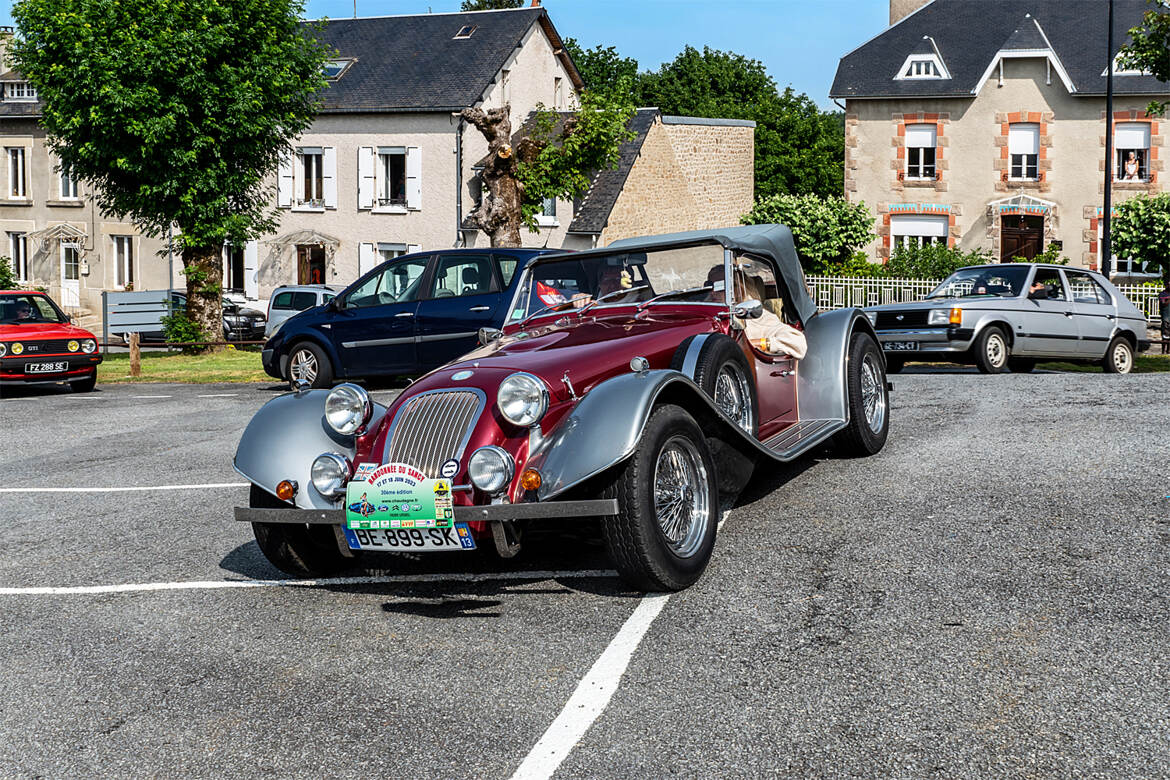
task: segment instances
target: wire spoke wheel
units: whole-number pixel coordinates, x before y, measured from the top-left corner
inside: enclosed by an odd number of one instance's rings
[[[753,431],[753,414],[749,383],[737,364],[728,362],[721,368],[715,380],[714,399],[717,407],[722,411],[742,429],[749,432]]]
[[[867,352],[861,367],[861,394],[866,422],[870,429],[876,433],[882,431],[885,422],[887,398],[882,385],[881,371],[877,365],[875,356]]]
[[[687,437],[676,435],[668,440],[659,452],[654,472],[654,489],[653,498],[656,520],[669,547],[680,558],[692,557],[702,544],[712,500],[709,490],[709,482],[703,460],[694,444]]]

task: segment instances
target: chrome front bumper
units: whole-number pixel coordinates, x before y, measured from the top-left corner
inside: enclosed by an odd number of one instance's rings
[[[596,516],[611,516],[618,513],[617,499],[598,499],[575,501],[555,501],[515,504],[497,504],[482,506],[454,506],[455,522],[536,520]],[[345,509],[302,509],[291,507],[287,508],[263,508],[235,507],[234,513],[236,521],[268,523],[317,524],[339,525],[345,522]]]

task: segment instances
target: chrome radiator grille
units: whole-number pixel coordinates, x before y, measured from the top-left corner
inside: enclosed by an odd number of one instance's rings
[[[429,478],[438,478],[440,465],[448,459],[460,457],[484,403],[484,397],[480,393],[464,390],[440,390],[421,394],[412,399],[397,413],[383,462],[398,462],[410,464],[424,473]]]

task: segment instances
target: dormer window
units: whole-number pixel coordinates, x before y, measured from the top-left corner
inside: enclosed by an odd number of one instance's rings
[[[11,82],[4,82],[4,99],[10,101],[32,101],[37,99],[37,94],[35,89],[26,81],[13,81]]]
[[[905,79],[941,79],[950,78],[937,55],[910,55],[895,78],[900,80]]]
[[[324,63],[323,70],[323,74],[327,80],[336,80],[340,78],[352,64],[355,59],[343,59],[329,60]]]
[[[1122,54],[1120,52],[1115,57],[1112,63],[1113,74],[1117,76],[1149,76],[1153,75],[1149,71],[1131,68],[1124,65],[1120,62]],[[1101,75],[1103,76],[1108,75],[1103,71]]]
[[[465,25],[459,29],[453,39],[469,39],[477,28],[477,25]]]

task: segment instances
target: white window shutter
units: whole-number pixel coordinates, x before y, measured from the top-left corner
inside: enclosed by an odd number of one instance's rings
[[[258,298],[258,241],[252,240],[245,243],[244,258],[244,274],[245,296],[250,299],[254,299]]]
[[[358,209],[370,209],[374,206],[375,194],[375,163],[376,155],[373,147],[359,147],[358,152],[358,169],[359,173],[358,188]]]
[[[292,204],[294,175],[293,172],[293,156],[291,150],[281,161],[278,171],[278,207],[290,207]]]
[[[336,151],[335,147],[325,147],[322,154],[323,174],[323,197],[326,208],[337,208],[337,183],[336,172],[337,166]]]
[[[414,210],[421,209],[421,151],[419,147],[407,147],[406,164],[407,186],[407,208]]]
[[[421,245],[413,244],[407,244],[407,254],[416,253],[421,251]]]
[[[374,244],[370,243],[359,243],[358,271],[358,276],[360,277],[373,268],[376,265],[377,255]]]

